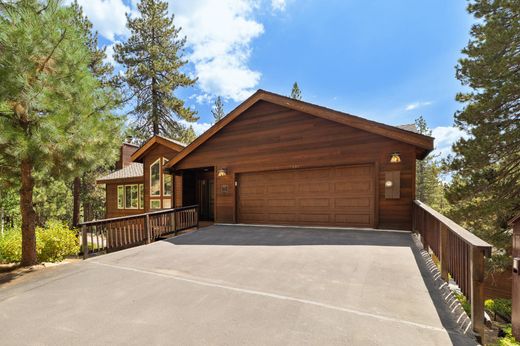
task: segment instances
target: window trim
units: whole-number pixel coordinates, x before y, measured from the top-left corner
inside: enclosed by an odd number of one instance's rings
[[[161,196],[161,184],[162,180],[161,167],[162,167],[161,162],[161,158],[159,158],[151,164],[149,168],[150,178],[149,176],[150,190],[150,196],[156,197]],[[152,176],[153,178],[152,171],[152,167],[157,163],[159,166],[159,187],[158,194],[153,194],[152,187],[153,186],[152,181]]]

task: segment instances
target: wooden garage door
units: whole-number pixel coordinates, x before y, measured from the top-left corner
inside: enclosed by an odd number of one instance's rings
[[[238,174],[238,219],[239,223],[260,224],[304,225],[352,227],[374,227],[374,203],[375,195],[373,167],[368,165],[332,167],[314,169],[306,169]]]

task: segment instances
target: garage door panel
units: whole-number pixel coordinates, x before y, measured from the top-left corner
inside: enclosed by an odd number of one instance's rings
[[[371,203],[372,199],[368,197],[361,197],[359,198],[335,198],[334,201],[335,202],[334,206],[337,208],[343,208],[356,207],[367,208],[371,207]]]
[[[324,207],[329,208],[331,205],[331,199],[329,198],[304,198],[299,200],[299,206],[302,207],[306,207],[319,208]]]
[[[331,184],[327,182],[314,182],[310,185],[308,182],[298,183],[298,192],[301,193],[309,193],[313,194],[318,193],[327,193],[331,192]]]
[[[238,174],[238,221],[247,223],[335,226],[354,227],[372,227],[374,219],[374,204],[375,196],[373,168],[368,165],[362,166],[332,167],[314,169],[308,169]]]

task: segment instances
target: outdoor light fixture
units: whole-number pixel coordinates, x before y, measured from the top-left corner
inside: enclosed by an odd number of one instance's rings
[[[400,154],[399,152],[395,152],[391,154],[390,163],[400,163],[401,161]]]
[[[227,170],[224,168],[222,168],[217,171],[217,176],[219,177],[223,177],[227,175]]]
[[[385,182],[385,187],[389,188],[393,186],[393,182],[390,180],[389,180]]]

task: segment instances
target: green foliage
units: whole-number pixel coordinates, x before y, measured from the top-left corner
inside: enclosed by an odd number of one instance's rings
[[[66,225],[59,221],[54,221],[50,220],[47,224],[45,228],[37,228],[36,232],[38,260],[42,262],[57,262],[62,261],[66,256],[75,255],[79,252],[79,242],[75,231],[69,229]]]
[[[520,64],[520,7],[518,1],[508,0],[501,1],[477,0],[468,4],[468,10],[478,20],[471,28],[471,39],[462,52],[465,56],[459,60],[456,76],[469,91],[457,94],[456,99],[463,104],[463,108],[455,114],[455,125],[470,135],[458,141],[453,147],[455,155],[448,161],[449,169],[455,173],[446,196],[454,208],[450,211],[450,217],[499,249],[510,253],[511,239],[506,222],[520,207],[520,102],[520,74],[518,68]]]
[[[423,160],[418,160],[416,163],[416,198],[421,201],[427,204],[433,208],[441,212],[445,212],[448,208],[448,204],[445,198],[444,191],[444,186],[440,180],[441,168],[440,162],[430,155]],[[419,132],[426,135],[431,136],[431,132],[425,120],[422,116],[416,119],[415,124]]]
[[[213,114],[214,120],[215,123],[222,119],[225,115],[224,106],[222,99],[220,96],[218,96],[215,101],[214,105],[212,108],[211,113]]]
[[[79,242],[75,231],[68,228],[62,221],[50,220],[45,227],[38,227],[36,230],[36,239],[37,257],[40,262],[57,262],[62,261],[66,256],[76,255],[79,251]],[[22,255],[22,233],[19,227],[9,231],[2,237],[0,237],[0,262],[11,263],[20,262]]]
[[[461,303],[462,307],[468,316],[471,316],[471,305],[470,303],[465,296],[461,293],[455,293],[454,291],[454,294],[457,300]]]
[[[190,122],[197,120],[196,112],[185,106],[184,101],[176,97],[174,93],[179,87],[186,87],[193,86],[196,81],[179,70],[188,62],[181,58],[186,38],[178,39],[180,28],[175,28],[173,16],[169,17],[167,11],[168,3],[158,0],[142,0],[136,5],[140,16],[136,17],[127,14],[127,25],[131,34],[126,42],[115,46],[115,60],[125,67],[124,81],[136,101],[131,113],[136,116],[138,130],[143,132],[145,137],[157,134],[165,134],[172,138],[177,138],[175,134],[181,127],[178,120],[183,119]]]
[[[302,100],[301,90],[300,89],[297,82],[294,82],[291,92],[291,98],[298,100]]]
[[[20,229],[11,229],[5,233],[3,237],[0,235],[0,262],[9,263],[20,262],[22,254],[22,234]]]
[[[99,162],[100,157],[109,158],[117,153],[123,119],[112,113],[117,101],[117,94],[94,70],[98,57],[90,48],[91,33],[77,21],[87,21],[83,18],[78,18],[78,6],[63,6],[59,0],[40,1],[36,0],[27,0],[12,2],[0,2],[0,73],[0,104],[4,105],[0,114],[0,162],[10,163],[1,169],[4,177],[21,185],[22,226],[24,237],[24,264],[33,264],[35,257],[34,229],[36,219],[33,196],[34,188],[48,188],[48,177],[67,183]]]
[[[512,311],[512,303],[511,299],[506,299],[499,298],[495,299],[489,299],[485,301],[485,308],[490,311],[501,315],[510,319],[511,319]]]
[[[502,328],[506,336],[498,339],[494,346],[520,346],[520,342],[516,341],[512,334],[512,329],[511,325],[507,325],[506,327]]]

